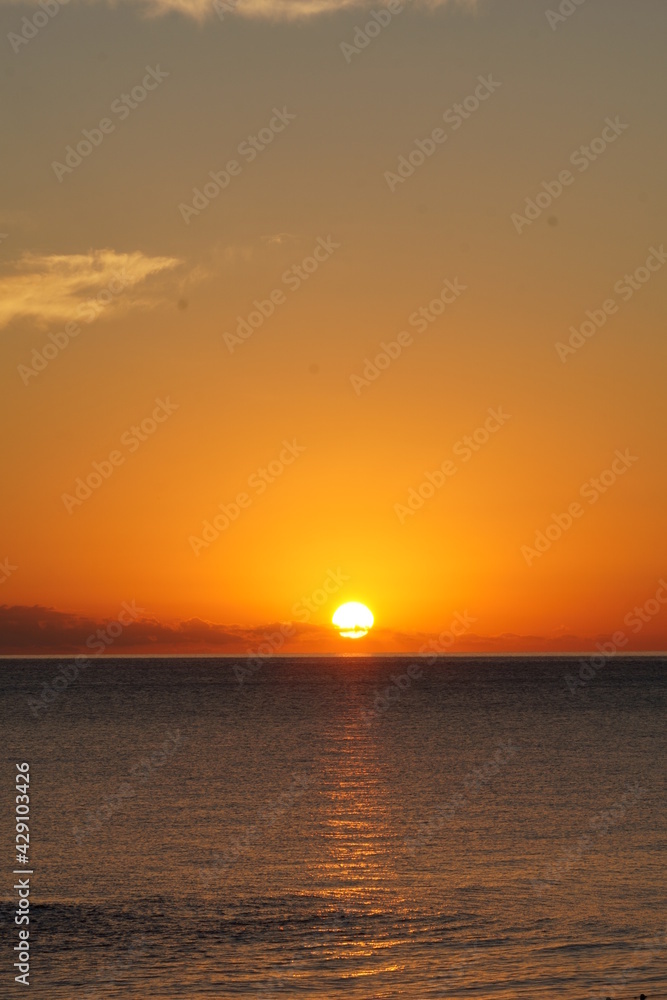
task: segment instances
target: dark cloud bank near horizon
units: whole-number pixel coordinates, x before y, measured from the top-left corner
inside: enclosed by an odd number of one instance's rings
[[[583,637],[564,633],[555,637],[509,634],[486,636],[469,631],[455,638],[447,627],[442,633],[406,633],[377,627],[362,641],[340,639],[329,626],[298,622],[274,622],[253,626],[229,625],[192,618],[171,623],[159,620],[132,602],[125,602],[115,618],[103,619],[61,611],[51,607],[0,605],[0,647],[4,656],[55,655],[87,653],[94,655],[171,654],[274,655],[289,653],[335,655],[421,652],[457,653],[574,652],[596,650],[596,644],[610,640],[610,635]],[[627,646],[619,651],[656,651],[656,638],[654,634],[630,636]]]

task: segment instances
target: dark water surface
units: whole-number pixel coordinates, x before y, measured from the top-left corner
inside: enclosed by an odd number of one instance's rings
[[[658,996],[667,992],[664,869],[665,660],[636,657],[611,660],[582,686],[569,691],[565,676],[579,671],[577,660],[536,658],[448,659],[407,674],[410,659],[269,659],[240,684],[230,660],[103,660],[89,667],[56,694],[53,683],[62,661],[2,661],[0,667],[2,742],[3,863],[1,995],[40,998],[327,998],[564,998]],[[31,987],[14,984],[6,957],[15,943],[12,826],[15,763],[31,763]],[[45,691],[53,700],[44,708],[28,702]]]

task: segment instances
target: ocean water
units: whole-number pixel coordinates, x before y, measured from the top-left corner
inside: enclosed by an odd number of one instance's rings
[[[98,661],[67,682],[53,682],[66,660],[0,662],[3,817],[2,950],[0,996],[20,996],[6,959],[16,941],[12,822],[15,763],[30,763],[31,998],[225,999],[229,998],[482,998],[486,1000],[658,996],[667,994],[667,919],[665,913],[665,660],[616,657],[575,687],[580,662],[563,658],[449,658],[429,665],[409,658],[268,659],[251,671],[242,660],[164,658]]]

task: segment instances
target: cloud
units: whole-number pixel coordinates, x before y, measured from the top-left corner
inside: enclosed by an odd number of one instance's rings
[[[133,620],[119,631],[114,627],[107,635],[115,636],[105,649],[109,656],[175,654],[183,656],[202,654],[265,656],[271,651],[281,654],[350,654],[417,653],[433,643],[441,654],[487,654],[596,652],[596,642],[608,641],[609,635],[583,637],[575,635],[534,636],[508,633],[491,636],[467,633],[445,646],[435,633],[402,632],[377,627],[358,645],[340,638],[329,626],[311,623],[275,622],[251,626],[229,625],[193,618],[175,622],[163,622],[138,607]],[[11,656],[91,654],[100,643],[97,633],[118,620],[112,616],[104,619],[64,612],[50,607],[0,605],[0,655]],[[664,634],[635,637],[626,652],[664,648]]]
[[[151,0],[158,6],[167,3],[182,7],[212,6],[218,15],[224,17],[232,13],[248,17],[278,19],[302,19],[347,10],[372,7],[372,0],[211,0],[208,5],[205,0]],[[446,5],[450,0],[412,0],[412,7],[431,8]]]
[[[276,20],[301,20],[348,10],[372,10],[375,0],[124,0],[144,9],[152,17],[176,11],[200,21],[215,15],[223,20],[229,17],[238,16]],[[414,8],[426,10],[455,5],[474,7],[477,0],[410,0],[404,0],[404,10],[408,5]],[[0,0],[0,4],[17,3],[23,0]]]
[[[108,248],[83,254],[61,255],[57,254],[43,255],[26,253],[0,277],[0,329],[19,318],[32,318],[44,324],[74,320],[87,309],[97,315],[105,309],[154,304],[156,298],[145,291],[139,296],[134,289],[146,279],[176,266],[181,262],[171,257],[150,257],[138,251],[130,253],[118,253]]]
[[[258,646],[272,634],[280,632],[281,622],[255,626],[225,625],[194,618],[171,623],[161,621],[146,613],[145,609],[137,608],[131,621],[116,635],[108,648],[109,655],[164,653],[178,653],[185,655],[192,653],[237,653],[241,655]],[[0,610],[0,653],[6,655],[35,655],[89,653],[94,644],[97,632],[117,620],[112,616],[108,619],[99,619],[42,606],[15,606],[1,605]],[[301,632],[308,631],[308,626],[294,625],[291,630],[296,639]]]

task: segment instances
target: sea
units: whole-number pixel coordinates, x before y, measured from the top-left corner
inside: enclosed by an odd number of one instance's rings
[[[644,994],[650,1000],[667,995],[667,916],[665,910],[665,727],[666,661],[663,656],[606,657],[296,657],[247,661],[243,658],[100,658],[79,670],[71,658],[0,661],[2,841],[0,996],[55,1000],[228,1000],[242,996],[267,1000],[483,998],[487,1000],[622,1000]],[[29,883],[29,988],[16,981],[18,884]],[[29,846],[15,854],[15,780],[29,773]]]

